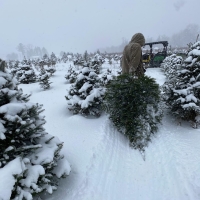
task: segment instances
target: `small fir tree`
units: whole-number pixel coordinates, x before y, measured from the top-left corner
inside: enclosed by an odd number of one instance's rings
[[[74,83],[76,80],[77,76],[79,72],[75,67],[70,65],[69,69],[68,70],[66,75],[65,76],[66,79],[68,83]]]
[[[177,72],[179,68],[180,69],[183,62],[183,58],[180,56],[175,55],[177,54],[173,54],[169,56],[164,59],[162,65],[161,63],[161,67],[165,74],[167,79],[169,80],[177,76]]]
[[[16,77],[19,82],[23,84],[28,84],[36,82],[37,77],[36,76],[35,72],[32,68],[31,65],[23,64],[25,65],[19,65],[19,68],[17,72],[16,73]]]
[[[171,79],[168,79],[163,86],[164,95],[163,96],[166,103],[169,106],[170,110],[177,118],[192,122],[193,123],[193,127],[197,127],[198,122],[199,124],[200,106],[200,41],[192,45],[188,53],[188,55],[186,59],[179,69],[177,71],[177,76]]]
[[[76,82],[73,84],[71,86],[66,97],[68,105],[70,106],[67,108],[75,114],[81,114],[85,116],[91,115],[94,116],[99,117],[101,113],[101,105],[105,90],[101,86],[100,88],[99,79],[96,73],[92,70],[87,67],[84,67],[79,73],[77,76]]]
[[[11,74],[15,76],[18,70],[19,71],[20,70],[19,66],[20,62],[18,61],[17,60],[14,64],[13,68],[11,70]]]
[[[89,62],[89,55],[87,51],[88,50],[86,50],[83,55],[83,58],[85,62]]]
[[[52,66],[56,66],[55,65],[57,61],[57,58],[55,54],[52,52],[52,54],[50,56],[50,61]]]
[[[73,62],[75,66],[83,66],[83,64],[87,61],[84,60],[80,54],[78,54],[74,57]]]
[[[94,70],[97,75],[98,73],[99,75],[100,71],[102,64],[101,62],[94,58],[90,61],[89,66],[90,68]]]
[[[43,68],[42,67],[38,78],[39,83],[42,89],[43,88],[45,90],[50,88],[50,84],[53,82],[50,82],[50,76],[48,72]]]
[[[48,72],[50,76],[54,76],[53,75],[56,71],[56,70],[55,66],[49,66],[51,67],[47,67],[45,68],[46,72]]]
[[[48,62],[49,58],[47,54],[44,54],[42,58],[42,60],[45,60],[43,61]]]
[[[109,82],[110,84],[110,82],[113,78],[114,77],[113,74],[112,70],[108,69],[106,69],[108,70],[104,72],[100,74],[99,73],[100,83],[103,85],[101,86],[106,86]]]
[[[61,59],[65,64],[68,60],[68,57],[66,53],[64,52]]]

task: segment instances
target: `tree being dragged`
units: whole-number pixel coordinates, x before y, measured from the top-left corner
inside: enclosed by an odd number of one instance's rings
[[[41,105],[29,102],[29,96],[23,94],[22,90],[18,90],[18,83],[12,75],[5,72],[0,71],[0,168],[7,168],[8,164],[18,157],[22,167],[22,172],[14,177],[15,181],[13,187],[9,189],[11,194],[10,199],[32,199],[34,194],[47,190],[50,194],[57,188],[58,178],[67,176],[70,171],[70,166],[67,160],[60,154],[63,144],[59,139],[47,133],[44,128],[45,120],[41,114],[43,110]],[[7,179],[3,180],[0,180],[6,184]]]
[[[192,45],[188,53],[187,57],[181,66],[177,70],[176,74],[177,74],[174,78],[170,79],[167,80],[163,86],[164,96],[164,98],[171,111],[177,118],[193,122],[193,126],[195,127],[197,126],[199,122],[200,110],[200,41]]]
[[[126,74],[114,78],[110,83],[106,85],[106,91],[104,101],[104,107],[106,111],[109,115],[109,117],[118,130],[120,132],[126,135],[129,139],[131,144],[134,148],[139,150],[140,152],[144,152],[145,148],[148,144],[151,139],[152,135],[157,131],[158,127],[157,125],[161,122],[162,116],[162,111],[160,101],[160,93],[159,86],[152,78],[145,76],[137,79],[130,75]]]
[[[75,82],[71,86],[66,97],[68,105],[70,106],[67,108],[75,114],[81,114],[85,116],[91,115],[96,117],[100,116],[101,112],[101,106],[105,90],[100,86],[99,79],[97,75],[93,70],[88,67],[84,67],[84,68],[80,70]]]

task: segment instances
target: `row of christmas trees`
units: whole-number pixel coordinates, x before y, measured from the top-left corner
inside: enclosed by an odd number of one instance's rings
[[[47,133],[43,126],[46,122],[44,116],[40,113],[44,112],[42,106],[37,103],[33,103],[29,102],[29,96],[24,94],[21,89],[18,89],[18,82],[13,75],[6,71],[6,65],[5,61],[0,60],[0,177],[7,175],[5,178],[0,180],[1,184],[7,185],[0,190],[0,199],[32,199],[34,194],[44,191],[51,193],[57,188],[58,178],[65,177],[70,174],[70,166],[68,162],[60,152],[64,144],[58,138]],[[13,165],[19,166],[19,169],[14,168]]]
[[[28,60],[24,59],[20,64],[18,61],[10,71],[15,76],[19,83],[26,84],[34,83],[38,81],[42,89],[49,89],[51,83],[49,79],[54,74],[56,70],[54,66],[49,66],[51,67],[45,66],[41,66],[38,68],[40,73],[39,74],[37,73],[36,75],[36,70],[37,72],[39,71],[35,69]]]
[[[95,58],[99,60],[101,60],[102,63],[105,62],[105,59],[108,59],[110,63],[114,62],[115,61],[119,61],[121,58],[121,54],[103,54],[99,52],[100,53],[90,54],[86,52],[88,51],[85,51],[84,54],[78,54],[80,53],[75,54],[71,53],[65,53],[64,51],[61,57],[56,57],[56,56],[52,51],[52,55],[51,53],[50,58],[46,53],[42,58],[38,58],[28,59],[24,58],[24,60],[26,60],[29,65],[38,66],[42,66],[46,65],[50,67],[51,66],[55,66],[56,63],[66,63],[67,61],[72,62],[76,65],[77,64],[82,63],[86,61],[87,62]],[[15,65],[22,64],[23,64],[24,61],[20,62],[21,61],[12,60],[8,60],[7,63],[9,68],[11,69],[15,67]]]
[[[197,127],[200,121],[200,40],[190,47],[188,52],[187,57],[184,61],[180,56],[172,55],[165,60],[161,67],[164,71],[166,75],[166,81],[164,85],[163,84],[164,99],[169,108],[171,113],[179,119],[181,119],[192,122],[193,127]]]

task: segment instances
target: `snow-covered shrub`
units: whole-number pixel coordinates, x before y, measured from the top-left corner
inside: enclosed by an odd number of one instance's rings
[[[24,65],[19,65],[18,71],[16,73],[16,77],[19,82],[23,84],[27,84],[36,82],[37,78],[35,72],[30,65],[26,65],[26,64]]]
[[[42,58],[39,63],[40,68],[41,67],[44,67],[46,64],[49,68],[51,65],[51,60],[48,56],[47,54],[44,54]]]
[[[45,90],[50,88],[50,84],[53,82],[50,82],[50,76],[48,72],[43,68],[42,67],[39,75],[38,78],[39,83],[42,89],[43,88]]]
[[[50,77],[51,76],[56,72],[55,66],[48,66],[50,67],[45,67],[46,72],[49,73]]]
[[[15,63],[15,61],[13,60],[9,60],[5,63],[7,63],[8,70],[9,68],[10,70],[14,67]]]
[[[61,61],[65,63],[68,61],[68,55],[64,52],[61,58]]]
[[[94,70],[95,73],[98,74],[100,73],[100,69],[102,64],[101,62],[95,59],[92,59],[89,64],[89,67],[93,70]]]
[[[9,73],[0,71],[0,186],[5,185],[5,189],[7,198],[0,193],[0,198],[7,199],[28,199],[26,200],[32,199],[35,193],[39,193],[46,190],[48,193],[52,193],[56,189],[58,178],[64,177],[70,173],[70,166],[67,160],[60,154],[63,144],[59,139],[47,133],[44,128],[45,120],[41,114],[43,110],[42,105],[29,102],[29,96],[23,94],[22,90],[18,90],[18,81]],[[16,164],[19,169],[13,169],[12,164]],[[2,173],[4,174],[3,179],[1,179]]]
[[[83,55],[83,58],[85,62],[89,62],[90,58],[89,54],[88,54],[87,50],[86,50]]]
[[[94,60],[101,64],[103,64],[105,61],[105,59],[100,53],[96,53],[93,58]]]
[[[86,116],[89,115],[96,116],[100,116],[101,112],[101,105],[104,94],[104,90],[101,86],[100,88],[99,79],[96,73],[92,70],[87,67],[85,67],[81,70],[80,70],[75,83],[72,84],[70,88],[66,97],[68,105],[70,106],[67,108],[75,114],[81,114]]]
[[[77,69],[73,66],[69,66],[71,67],[69,68],[66,75],[65,76],[66,79],[68,83],[74,83],[76,80],[78,73]]]
[[[164,59],[162,65],[161,63],[161,68],[162,68],[168,80],[169,79],[170,79],[177,76],[177,71],[181,66],[181,65],[183,62],[183,58],[180,56],[175,55],[177,54],[172,54],[172,55],[167,57]]]
[[[148,143],[151,139],[152,135],[156,132],[158,128],[157,126],[160,122],[162,117],[162,110],[160,104],[160,93],[159,86],[154,79],[146,76],[136,79],[130,75],[122,75],[114,78],[106,87],[106,91],[104,101],[104,108],[109,115],[109,117],[118,130],[129,138],[131,144],[134,148],[139,150],[143,152]]]
[[[73,60],[73,62],[75,66],[80,65],[82,66],[86,61],[81,57],[83,56],[78,55],[80,56],[75,57]]]
[[[192,45],[192,46],[188,53],[188,56],[184,62],[181,66],[177,71],[177,76],[174,78],[170,79],[163,85],[164,97],[164,98],[172,113],[178,118],[189,121],[192,121],[195,125],[196,126],[199,120],[198,120],[200,113],[200,41]]]
[[[56,55],[52,52],[52,54],[50,56],[50,60],[51,66],[55,66],[58,59],[57,59]]]
[[[17,60],[14,64],[12,69],[11,70],[11,74],[13,74],[15,76],[18,70],[19,71],[20,70],[19,65],[20,62],[18,61]]]
[[[108,70],[104,72],[100,74],[99,73],[100,83],[104,86],[110,82],[113,78],[112,70],[106,69]]]

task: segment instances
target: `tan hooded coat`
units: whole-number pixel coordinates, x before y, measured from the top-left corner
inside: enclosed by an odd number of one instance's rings
[[[142,51],[141,47],[144,46],[145,42],[145,39],[142,33],[136,33],[132,38],[128,45],[126,45],[123,52],[122,63],[122,74],[129,73],[139,77],[139,76],[143,76],[145,71],[143,67],[142,58]]]

